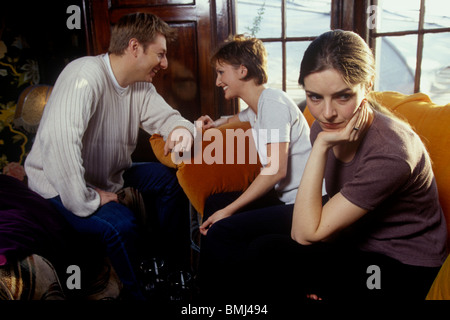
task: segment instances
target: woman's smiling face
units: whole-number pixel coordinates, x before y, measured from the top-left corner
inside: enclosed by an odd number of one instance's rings
[[[239,89],[241,86],[241,82],[240,80],[242,76],[241,69],[225,62],[221,62],[217,61],[216,64],[216,69],[217,75],[216,82],[216,86],[221,87],[224,91],[225,99],[231,99],[239,96]]]
[[[334,69],[328,69],[323,71],[312,73],[304,78],[304,87],[306,94],[308,107],[311,113],[318,122],[324,131],[329,131],[340,130],[344,128],[352,117],[364,98],[366,90],[364,85],[358,85],[351,87],[344,82],[340,73]]]

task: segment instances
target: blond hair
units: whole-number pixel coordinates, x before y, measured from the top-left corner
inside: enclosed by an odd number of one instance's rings
[[[123,55],[129,43],[130,39],[134,38],[138,40],[139,43],[143,45],[144,51],[149,44],[153,42],[158,34],[164,35],[168,42],[176,40],[176,29],[170,27],[168,24],[158,17],[152,14],[146,13],[133,13],[121,17],[118,22],[114,25],[112,29],[110,43],[108,51],[110,54]]]

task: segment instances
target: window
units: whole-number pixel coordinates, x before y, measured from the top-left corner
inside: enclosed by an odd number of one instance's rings
[[[406,94],[417,92],[425,92],[436,104],[446,104],[450,102],[450,13],[447,0],[399,0],[395,1],[379,0],[350,1],[338,0],[235,0],[236,32],[251,34],[261,39],[265,44],[269,55],[268,68],[270,87],[279,88],[286,91],[298,104],[305,99],[304,93],[297,83],[301,60],[308,45],[316,37],[331,28],[352,29],[362,34],[374,51],[377,64],[377,75],[375,83],[375,91],[396,91]]]
[[[294,101],[298,104],[305,99],[304,91],[298,86],[298,79],[300,68],[300,63],[305,50],[313,39],[322,33],[330,29],[331,0],[236,0],[236,27],[237,33],[246,33],[261,39],[265,44],[268,54],[268,86],[286,91]],[[246,107],[244,102],[240,101],[241,110]]]
[[[418,92],[423,92],[429,95],[433,102],[440,104],[446,104],[450,102],[450,13],[447,0],[400,0],[394,1],[380,0],[372,2],[372,10],[368,10],[369,16],[368,22],[373,21],[375,25],[369,28],[370,44],[375,50],[378,72],[375,86],[375,90],[384,91],[397,91],[407,94]]]

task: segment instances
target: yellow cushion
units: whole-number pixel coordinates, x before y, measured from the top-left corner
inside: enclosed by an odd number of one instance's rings
[[[154,152],[159,161],[170,167],[177,168],[177,177],[180,184],[194,208],[202,215],[204,207],[205,201],[210,195],[217,193],[237,191],[243,191],[247,188],[260,172],[261,166],[253,139],[250,134],[251,125],[247,122],[237,122],[206,130],[202,134],[201,148],[196,149],[196,145],[194,144],[194,152],[201,151],[201,153],[194,154],[190,160],[190,163],[182,162],[176,165],[169,156],[164,157],[163,152],[164,142],[161,136],[153,135],[150,141]],[[242,148],[238,142],[242,142],[245,141],[245,147]],[[234,154],[234,159],[226,159],[232,154]],[[219,163],[221,158],[223,163]],[[245,156],[244,158],[240,159],[241,156]]]
[[[439,192],[440,201],[447,223],[447,230],[450,230],[450,129],[450,104],[443,106],[434,104],[426,94],[420,93],[409,95],[402,94],[397,92],[387,92],[372,92],[371,95],[382,105],[388,108],[401,118],[407,121],[421,138],[425,145],[429,153],[432,160],[434,172]],[[310,126],[314,120],[307,107],[304,114]],[[449,233],[448,243],[450,244],[450,231]]]
[[[150,138],[149,140],[153,151],[158,161],[170,168],[177,168],[177,166],[173,161],[170,152],[166,157],[164,154],[164,149],[165,141],[164,141],[162,136],[158,134],[153,134]]]
[[[440,201],[446,217],[448,230],[450,230],[450,168],[449,164],[450,150],[450,105],[440,106],[433,103],[428,96],[422,93],[407,95],[396,92],[372,92],[373,97],[404,119],[406,119],[422,139],[428,150],[432,160],[440,197]],[[211,194],[219,192],[245,190],[258,174],[260,170],[260,163],[252,164],[248,162],[242,165],[236,164],[189,164],[182,163],[178,165],[174,164],[170,155],[163,157],[163,150],[164,142],[161,137],[154,135],[150,140],[153,150],[159,161],[170,167],[179,169],[177,173],[180,184],[198,212],[202,213],[205,199]],[[245,131],[251,127],[248,123],[241,123],[223,126],[217,129],[208,130],[221,130],[225,148],[226,140],[225,130],[241,128]],[[310,125],[315,121],[307,107],[304,112],[305,117]],[[203,141],[202,152],[211,142]],[[255,148],[253,144],[248,148]],[[246,149],[247,154],[251,153]]]
[[[443,209],[447,224],[447,230],[450,230],[450,124],[450,104],[443,106],[434,104],[427,95],[420,93],[410,95],[406,95],[395,92],[374,92],[373,95],[380,103],[406,119],[423,141],[429,153],[432,160],[433,168],[439,192],[440,203]],[[450,231],[448,241],[450,244]]]
[[[312,112],[310,112],[308,107],[306,107],[303,113],[303,114],[309,125],[311,127],[313,123],[315,120],[311,113]]]
[[[450,257],[449,255],[441,268],[430,289],[426,297],[426,300],[450,300]]]

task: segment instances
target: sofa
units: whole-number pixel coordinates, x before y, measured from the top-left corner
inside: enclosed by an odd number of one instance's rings
[[[177,176],[181,185],[201,220],[204,204],[207,197],[215,193],[245,190],[261,170],[261,164],[248,161],[242,164],[218,163],[194,162],[194,158],[199,156],[198,153],[212,154],[211,146],[220,134],[223,147],[217,147],[215,152],[221,153],[232,152],[237,153],[237,144],[227,144],[231,136],[227,134],[227,130],[241,129],[233,139],[245,141],[247,156],[256,153],[255,147],[245,133],[250,127],[247,122],[238,126],[234,124],[229,124],[203,132],[202,147],[194,151],[189,162],[177,161],[170,156],[164,156],[163,151],[164,140],[160,136],[154,135],[149,139],[157,159],[166,165],[177,169]],[[407,95],[396,92],[372,92],[371,96],[399,117],[408,122],[422,139],[431,157],[440,197],[440,201],[446,219],[448,234],[448,244],[450,249],[450,116],[450,104],[443,106],[434,104],[426,94],[422,93]],[[446,259],[426,299],[450,299],[450,258]],[[313,123],[314,119],[306,106],[303,113],[309,124]],[[216,130],[213,134],[206,134],[211,130]],[[213,137],[205,140],[204,136]]]

